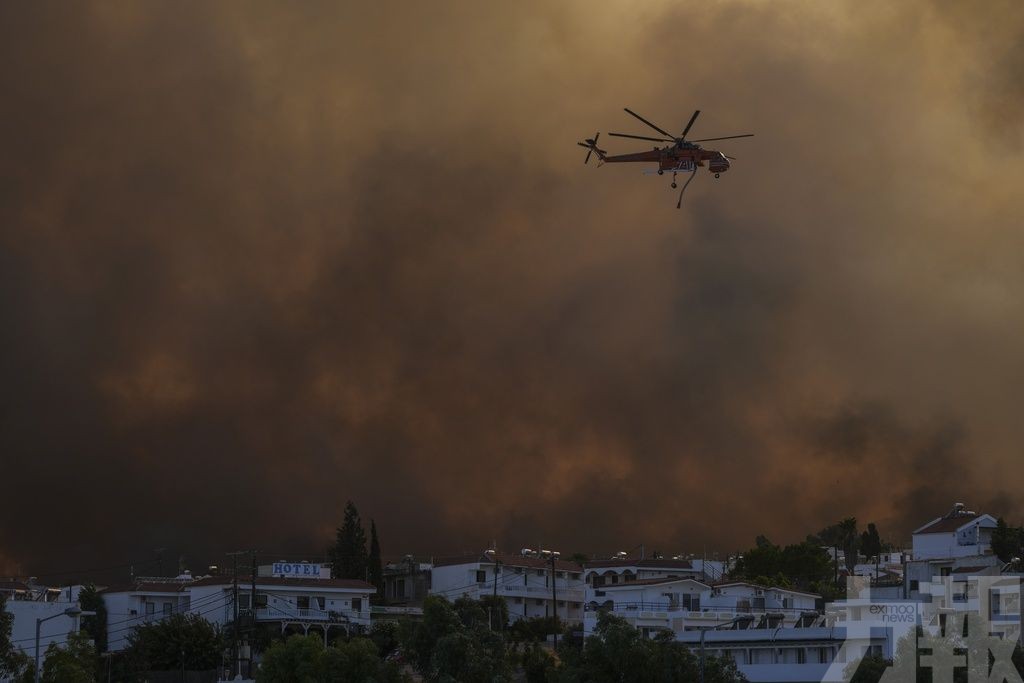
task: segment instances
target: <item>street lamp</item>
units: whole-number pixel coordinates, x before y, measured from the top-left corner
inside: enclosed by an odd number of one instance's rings
[[[751,615],[746,615],[732,619],[727,622],[710,627],[702,628],[700,634],[699,663],[699,679],[700,683],[704,683],[705,679],[705,651],[704,649],[705,635],[708,630],[716,630],[723,627],[731,626],[737,623],[752,620]]]
[[[67,616],[73,619],[83,616],[93,616],[97,613],[94,611],[84,611],[75,604],[62,612],[46,617],[36,618],[35,643],[35,662],[34,679],[35,683],[39,683],[41,678],[40,663],[40,644],[41,624],[46,621],[62,616]]]

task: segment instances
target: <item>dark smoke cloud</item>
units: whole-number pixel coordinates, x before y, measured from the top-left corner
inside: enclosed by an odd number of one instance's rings
[[[1019,134],[1022,14],[1012,2],[981,15],[955,2],[648,4],[523,3],[501,8],[454,1],[422,5],[387,2],[356,8],[337,3],[6,5],[0,8],[0,129],[5,149],[0,166],[0,438],[4,478],[0,565],[43,573],[152,557],[153,547],[221,563],[223,551],[255,546],[272,555],[319,552],[350,499],[379,524],[387,554],[478,549],[491,541],[611,552],[642,543],[668,551],[733,550],[761,533],[786,542],[852,513],[896,540],[958,500],[1013,517],[1023,512],[1010,493],[1023,431],[1016,406],[1024,371],[1018,340],[1024,327]],[[758,136],[722,147],[740,160],[720,181],[698,177],[679,213],[665,183],[622,167],[584,168],[574,141],[597,130],[639,130],[617,110],[625,104],[676,130],[697,106],[702,137],[752,130]]]

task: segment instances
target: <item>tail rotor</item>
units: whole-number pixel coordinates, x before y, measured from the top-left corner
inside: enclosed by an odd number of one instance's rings
[[[606,153],[605,151],[597,147],[597,140],[599,139],[600,133],[596,132],[594,137],[586,139],[584,142],[578,142],[577,144],[582,147],[587,148],[588,150],[584,163],[588,163],[592,153],[596,151],[598,153],[599,159],[603,160]]]

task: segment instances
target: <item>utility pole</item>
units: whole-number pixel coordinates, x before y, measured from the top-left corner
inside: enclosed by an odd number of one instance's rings
[[[233,617],[234,645],[233,656],[235,665],[233,668],[237,669],[239,657],[239,629],[238,620],[239,616],[238,601],[237,555],[237,553],[233,558]]]
[[[493,596],[491,608],[491,612],[497,612],[497,591],[499,570],[500,560],[495,556],[494,560],[493,581]],[[504,630],[504,624],[500,624],[500,630]]]
[[[250,603],[251,625],[249,644],[248,677],[253,678],[252,665],[252,648],[256,630],[257,606],[256,578],[257,576],[257,566],[256,549],[251,550],[251,588]]]
[[[550,558],[552,587],[552,610],[554,618],[553,648],[557,653],[558,641],[558,622],[556,584],[556,573],[555,569],[556,565],[556,556],[553,552]]]
[[[234,637],[233,650],[233,663],[232,668],[236,675],[240,676],[240,640],[239,617],[239,600],[238,569],[238,556],[248,554],[252,551],[234,551],[226,554],[232,558],[233,563],[232,568],[232,596],[233,618],[233,633]]]
[[[250,606],[255,622],[256,598],[256,586],[257,568],[256,549],[251,551],[251,591]]]

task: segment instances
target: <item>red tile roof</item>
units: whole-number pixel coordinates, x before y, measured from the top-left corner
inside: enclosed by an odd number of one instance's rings
[[[964,566],[953,569],[952,573],[957,574],[971,574],[983,572],[983,571],[995,569],[994,565],[980,565],[976,566]]]
[[[913,533],[917,534],[947,533],[956,531],[968,524],[978,519],[982,515],[960,515],[949,517],[940,518],[920,528]]]
[[[370,592],[377,591],[373,585],[361,580],[351,579],[325,579],[270,577],[256,576],[256,582],[257,588],[261,586],[270,586],[328,588],[363,590]],[[191,586],[214,586],[218,585],[231,586],[233,580],[229,577],[217,576],[215,577],[204,577],[189,584]],[[249,586],[252,582],[251,576],[239,576],[238,581],[240,586]]]
[[[218,586],[231,587],[233,582],[232,577],[220,576],[209,576],[182,583],[144,582],[109,587],[100,592],[109,593],[178,593],[188,591],[191,587]],[[257,587],[264,586],[287,587],[305,587],[361,590],[372,593],[376,591],[373,585],[361,580],[343,579],[324,579],[265,577],[258,576],[256,580]],[[245,587],[251,585],[251,578],[247,576],[238,576],[239,586]]]

